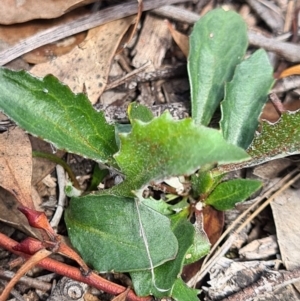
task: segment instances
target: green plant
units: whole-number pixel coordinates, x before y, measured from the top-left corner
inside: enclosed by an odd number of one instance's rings
[[[195,26],[190,39],[190,49],[188,68],[191,87],[192,117],[175,122],[168,112],[155,119],[149,110],[143,106],[131,105],[128,111],[130,127],[123,128],[115,124],[108,124],[102,112],[96,112],[83,94],[74,95],[68,88],[51,75],[38,79],[23,71],[17,72],[2,68],[0,72],[0,109],[28,132],[52,143],[55,147],[87,157],[104,164],[123,175],[124,181],[118,185],[106,190],[72,198],[65,214],[65,219],[71,241],[87,264],[100,272],[130,272],[135,292],[141,296],[153,295],[157,297],[170,296],[180,301],[197,300],[197,291],[187,287],[178,276],[184,264],[194,262],[208,253],[210,245],[207,237],[189,222],[190,204],[186,198],[174,206],[160,200],[145,199],[142,195],[144,188],[152,182],[158,182],[170,177],[186,175],[192,183],[192,197],[219,210],[226,210],[246,199],[262,186],[259,181],[241,179],[222,181],[223,176],[227,171],[272,159],[272,149],[281,155],[279,138],[275,144],[266,136],[267,149],[257,146],[255,159],[250,159],[255,147],[259,143],[260,135],[253,140],[258,126],[258,118],[267,99],[268,92],[273,83],[272,70],[266,53],[260,49],[247,59],[243,60],[247,47],[246,25],[238,14],[218,8],[204,16]],[[207,127],[221,101],[221,113],[220,130]],[[300,133],[296,132],[296,143],[292,139],[287,149],[294,153],[299,149]],[[287,113],[284,117],[291,123],[299,119],[299,114],[291,115]],[[263,125],[266,130],[273,125]]]

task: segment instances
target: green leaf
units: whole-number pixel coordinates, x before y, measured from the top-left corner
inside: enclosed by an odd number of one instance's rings
[[[85,95],[81,94],[74,94],[69,88],[61,83],[54,77],[50,75],[42,79],[34,77],[24,71],[16,72],[1,67],[0,72],[0,109],[20,126],[30,133],[54,144],[57,148],[66,150],[100,162],[107,162],[115,164],[112,156],[118,149],[115,141],[114,130],[114,126],[108,124],[105,119],[103,113],[95,111]]]
[[[241,163],[224,165],[219,167],[219,172],[227,172],[233,170],[241,169],[241,168],[254,166],[276,159],[286,157],[292,155],[300,154],[300,110],[293,112],[287,112],[283,113],[280,119],[275,123],[271,123],[267,121],[262,121],[260,132],[256,134],[252,143],[246,152],[252,157],[249,161]]]
[[[94,191],[98,189],[98,185],[104,180],[107,175],[108,177],[109,171],[107,168],[103,167],[102,166],[100,169],[99,164],[96,163],[93,169],[93,172],[91,181],[89,186],[86,191]]]
[[[224,176],[226,174],[221,174],[215,171],[207,170],[202,170],[200,169],[198,173],[193,175],[192,174],[191,181],[193,194],[194,198],[198,198],[201,195],[207,195],[217,186]]]
[[[222,8],[213,10],[207,14],[196,23],[190,38],[190,50],[188,60],[188,70],[191,89],[192,111],[192,116],[197,124],[208,125],[214,112],[218,106],[224,95],[224,84],[231,79],[237,64],[241,61],[245,54],[248,44],[247,29],[246,25],[241,16],[232,11],[226,11]]]
[[[211,245],[209,240],[203,228],[202,219],[200,224],[196,221],[193,225],[195,229],[195,234],[193,243],[190,247],[186,253],[184,264],[185,265],[192,263],[197,261],[209,253]],[[197,220],[197,216],[196,214],[196,218]],[[202,212],[201,215],[202,217]]]
[[[178,249],[178,242],[171,229],[170,220],[166,217],[137,201],[131,198],[118,197],[109,195],[90,195],[72,199],[69,207],[66,211],[65,218],[69,236],[73,245],[79,252],[87,264],[91,265],[95,269],[100,272],[115,271],[119,272],[149,269],[172,259],[176,256]],[[145,231],[146,243],[142,234],[142,228]]]
[[[118,149],[120,148],[120,144],[121,144],[119,136],[120,133],[128,133],[130,132],[132,128],[131,124],[125,124],[115,123],[115,135],[116,143],[118,147]]]
[[[187,221],[185,213],[180,213],[171,217],[172,225],[172,229],[178,241],[179,246],[178,253],[175,259],[155,268],[152,275],[151,271],[146,271],[134,272],[130,273],[133,283],[134,289],[137,295],[142,296],[153,295],[158,298],[171,295],[172,290],[174,283],[178,277],[182,269],[183,264],[185,255],[187,250],[192,243],[194,235],[194,231],[193,227],[191,223]]]
[[[199,290],[193,289],[189,287],[185,284],[181,278],[180,278],[175,281],[175,282],[172,294],[172,298],[176,300],[177,301],[199,301],[199,299],[197,296],[200,292]]]
[[[130,104],[128,108],[128,116],[131,123],[135,118],[144,122],[148,122],[152,120],[154,117],[154,116],[151,110],[145,106],[139,104],[135,102]]]
[[[273,74],[273,70],[266,52],[262,49],[257,51],[249,58],[237,66],[234,75],[233,80],[225,85],[225,100],[221,103],[222,117],[220,124],[222,132],[224,137],[228,142],[241,147],[247,149],[252,141],[258,126],[258,119],[263,107],[267,100],[269,91],[274,81]]]
[[[245,200],[250,197],[253,193],[262,187],[262,182],[256,180],[242,179],[233,179],[235,180],[230,180],[222,183],[218,185],[215,189],[208,197],[205,201],[205,204],[213,206],[216,209],[222,211],[228,210],[233,208],[237,202],[241,202]]]
[[[133,121],[131,134],[120,134],[121,144],[120,152],[116,154],[115,158],[126,177],[124,182],[114,188],[111,192],[128,196],[131,196],[133,191],[140,189],[150,181],[161,180],[168,177],[192,173],[202,165],[207,163],[218,162],[230,162],[248,159],[246,152],[241,149],[226,142],[219,131],[201,126],[196,126],[192,120],[188,118],[183,120],[175,121],[167,111],[164,114],[148,123],[145,123],[138,120]]]
[[[274,159],[288,156],[298,154],[300,153],[300,110],[293,112],[289,112],[283,113],[280,119],[274,124],[267,121],[263,121],[261,125],[261,133],[257,134],[254,139],[253,142],[247,151],[252,158],[251,161],[251,165],[257,165]]]
[[[172,214],[175,212],[172,210],[172,206],[168,204],[163,200],[156,200],[150,197],[151,198],[143,199],[143,204],[162,214],[167,216]]]

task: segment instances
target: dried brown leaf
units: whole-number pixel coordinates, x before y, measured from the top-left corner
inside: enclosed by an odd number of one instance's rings
[[[51,0],[45,0],[41,1],[29,0],[18,1],[10,0],[1,0],[0,23],[5,25],[11,24],[20,23],[35,19],[49,19],[58,17],[80,6],[90,3],[95,2],[95,0],[67,0],[63,1]]]
[[[19,203],[26,207],[34,209],[31,193],[32,160],[32,154],[31,145],[27,134],[19,128],[16,127],[6,132],[0,134],[0,186],[9,191],[17,199]]]
[[[32,237],[39,238],[40,235],[37,229],[31,228],[24,214],[17,209],[19,205],[14,196],[12,195],[6,190],[0,187],[0,221],[10,226],[23,232]],[[40,198],[37,192],[33,189],[32,191],[33,201],[35,205],[40,203]],[[35,207],[38,208],[38,206]]]
[[[273,104],[270,102],[268,102],[263,109],[263,111],[260,117],[260,120],[267,120],[270,122],[274,123],[278,121],[280,117],[280,116],[278,112],[275,108]],[[300,102],[299,100],[295,100],[291,102],[287,102],[283,103],[283,105],[284,109],[288,111],[292,111],[292,112],[300,109]]]
[[[3,48],[7,48],[3,45],[11,46],[18,43],[22,40],[26,38],[30,37],[36,34],[41,31],[45,30],[49,28],[58,26],[87,15],[88,10],[84,9],[77,9],[59,18],[52,20],[35,20],[28,22],[20,24],[4,25],[0,25],[0,44]],[[73,48],[84,40],[86,36],[86,33],[79,33],[79,34],[69,37],[51,44],[45,45],[23,55],[23,57],[27,62],[35,64],[39,63],[44,62],[57,56],[65,54],[73,49]]]
[[[185,56],[187,57],[189,52],[189,38],[188,36],[181,33],[174,28],[172,24],[168,21],[166,21],[167,25],[174,40]]]
[[[300,73],[300,65],[297,65],[293,66],[284,70],[279,76],[279,78],[282,78],[293,75],[299,75]]]
[[[224,212],[219,211],[210,206],[205,206],[203,209],[203,220],[205,233],[206,233],[208,237],[211,244],[214,245],[216,242],[220,237],[222,233],[224,225]]]
[[[273,202],[271,202],[271,206],[276,227],[276,232],[281,255],[282,260],[287,270],[292,270],[300,267],[300,252],[298,244],[299,243],[300,235],[299,231],[300,223],[299,214],[300,216],[299,197],[299,191],[290,188],[283,193],[277,196]]]
[[[76,93],[85,92],[92,103],[94,104],[105,89],[112,59],[113,59],[115,52],[122,38],[134,20],[136,16],[131,16],[126,18],[114,21],[100,26],[90,30],[84,42],[77,46],[69,53],[49,62],[37,65],[32,68],[30,72],[34,75],[40,76],[44,76],[49,73],[53,74],[61,81],[70,86],[71,90]]]

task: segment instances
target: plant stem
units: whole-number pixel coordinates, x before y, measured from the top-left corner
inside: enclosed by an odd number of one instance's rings
[[[101,277],[93,272],[86,276],[82,275],[80,269],[73,267],[50,258],[45,258],[37,264],[39,266],[43,268],[56,273],[70,278],[77,281],[85,283],[98,289],[113,295],[117,295],[125,291],[126,288],[117,284],[111,282]],[[31,257],[30,255],[20,252],[14,250],[13,247],[17,245],[18,243],[0,232],[0,246],[11,252],[20,256],[27,259]],[[152,300],[152,297],[140,297],[136,296],[134,292],[130,290],[127,296],[127,300],[132,301],[148,301]]]
[[[60,165],[64,168],[71,180],[75,188],[80,189],[80,186],[77,180],[75,175],[70,167],[65,161],[58,157],[52,154],[38,151],[32,151],[32,156],[35,157],[43,158],[48,159],[48,160]]]

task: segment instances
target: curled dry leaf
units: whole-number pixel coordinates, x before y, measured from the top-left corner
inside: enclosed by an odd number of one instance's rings
[[[214,245],[220,237],[222,233],[224,226],[224,212],[220,211],[217,210],[210,206],[205,206],[203,209],[203,220],[205,233],[206,233],[208,237],[211,244]]]
[[[30,72],[34,75],[41,76],[51,73],[64,83],[70,86],[71,90],[76,93],[85,92],[92,103],[94,104],[105,89],[112,59],[122,38],[134,20],[136,16],[132,16],[118,20],[102,25],[90,30],[84,42],[77,46],[69,53],[49,62],[37,65],[32,68]]]
[[[1,24],[5,24],[5,25],[25,22],[30,20],[37,19],[49,19],[59,17],[67,12],[72,10],[77,7],[85,5],[96,1],[92,0],[67,0],[63,1],[51,0],[37,1],[33,0],[19,1],[4,0],[1,1],[0,20]]]
[[[31,191],[32,162],[32,154],[31,145],[28,137],[23,130],[16,127],[0,135],[0,186],[9,191],[18,201],[21,205],[34,209],[34,205],[32,200]]]
[[[172,24],[168,21],[166,21],[166,23],[174,40],[185,56],[187,57],[189,52],[189,38],[188,36],[181,33],[174,28]]]
[[[299,75],[300,73],[300,65],[297,65],[293,66],[284,70],[279,76],[279,79],[282,78],[293,75]]]

